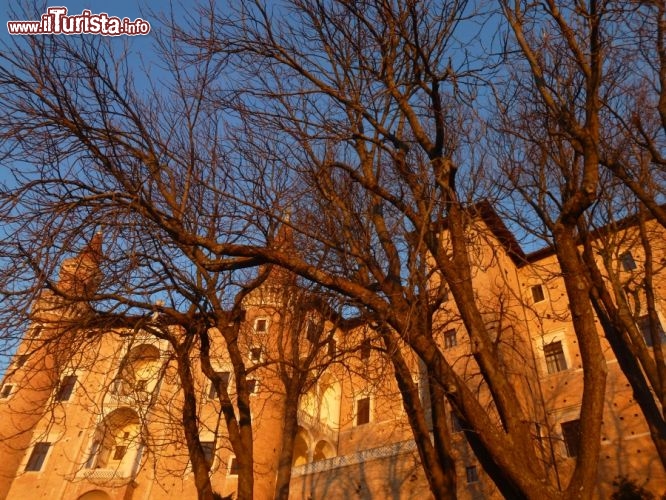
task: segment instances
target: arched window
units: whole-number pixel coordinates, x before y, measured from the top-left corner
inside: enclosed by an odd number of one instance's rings
[[[333,445],[327,441],[321,440],[316,444],[313,455],[313,461],[317,461],[332,458],[336,456],[335,449]]]
[[[106,492],[99,490],[94,490],[85,493],[77,498],[77,500],[111,500],[111,497]]]
[[[127,408],[119,408],[106,416],[98,426],[90,450],[90,454],[85,467],[92,469],[112,469],[119,477],[128,477],[134,470],[141,446],[141,431],[140,418],[134,410]]]
[[[307,464],[309,459],[309,443],[310,439],[306,430],[300,427],[299,428],[294,443],[294,447],[292,465],[294,467]]]
[[[156,385],[158,373],[161,366],[159,349],[156,346],[148,344],[141,344],[131,349],[126,356],[112,387],[112,394],[119,396],[128,396],[132,395],[137,396],[138,400],[142,400],[140,396],[153,391]]]
[[[321,400],[320,405],[319,416],[320,422],[335,430],[339,428],[340,414],[341,388],[339,382],[331,377],[323,379],[320,385]]]

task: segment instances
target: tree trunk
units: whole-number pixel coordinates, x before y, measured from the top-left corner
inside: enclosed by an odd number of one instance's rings
[[[253,446],[253,437],[249,399],[249,395],[247,387],[247,382],[245,379],[243,384],[237,384],[238,392],[238,401],[237,405],[239,414],[238,425],[239,423],[239,431],[240,447],[234,446],[238,468],[238,478],[236,500],[253,500],[254,490],[254,483],[253,479],[254,469]],[[242,450],[241,454],[236,450]]]
[[[477,459],[485,472],[492,480],[497,488],[506,499],[517,500],[526,500],[531,497],[523,492],[519,486],[507,475],[505,470],[495,462],[485,446],[479,438],[478,434],[475,430],[465,429],[465,436]],[[462,420],[461,424],[466,428],[466,423]],[[539,497],[543,499],[551,497],[543,496]]]
[[[187,349],[176,349],[178,371],[183,395],[183,405],[182,422],[193,472],[195,485],[199,500],[213,500],[213,491],[209,476],[210,468],[206,460],[199,436],[195,391],[191,369],[191,362]]]
[[[297,385],[296,390],[291,386],[287,386],[287,392],[285,400],[285,404],[284,423],[282,439],[282,447],[278,459],[278,466],[275,490],[275,498],[279,500],[286,500],[289,498],[291,474],[295,441],[298,430],[298,405],[299,393]]]
[[[418,389],[413,382],[411,372],[401,355],[399,349],[390,331],[383,331],[382,336],[394,367],[394,372],[405,410],[419,454],[424,472],[433,496],[438,499],[457,499],[455,463],[450,453],[450,435],[443,439],[435,439],[435,446],[431,440],[424,409],[418,394]],[[433,415],[433,426],[446,426],[446,421],[441,419],[435,424],[435,415]]]
[[[456,472],[455,461],[452,455],[452,442],[449,427],[450,420],[446,408],[446,401],[444,392],[439,384],[434,379],[429,379],[428,385],[430,394],[432,426],[434,448],[439,466],[445,474],[446,486],[451,492],[456,493],[457,489]],[[444,498],[456,498],[456,496],[452,496]]]
[[[567,498],[593,498],[601,443],[601,424],[603,417],[607,368],[595,322],[595,316],[590,300],[591,284],[587,277],[587,273],[579,254],[574,234],[575,220],[569,223],[559,222],[553,230],[557,258],[561,268],[567,293],[572,320],[580,351],[583,368],[583,392],[580,416],[580,434],[579,439],[584,445],[580,446],[575,468],[566,492]]]

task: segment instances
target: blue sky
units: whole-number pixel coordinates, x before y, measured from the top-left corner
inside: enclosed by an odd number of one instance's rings
[[[86,8],[94,14],[104,13],[121,18],[127,17],[133,21],[139,17],[150,23],[152,28],[158,24],[151,17],[150,10],[159,11],[167,11],[170,7],[170,3],[166,1],[160,1],[149,3],[143,0],[50,0],[44,4],[48,7],[63,6],[67,8],[69,16],[79,14]],[[11,10],[18,10],[22,2],[15,0],[10,0],[7,4],[0,8],[0,43],[22,42],[21,37],[14,37],[8,34],[7,27],[7,21],[14,20],[39,20],[38,16],[26,19],[18,18],[10,13]],[[124,37],[118,37],[119,43],[130,42],[131,50],[142,57],[144,61],[149,63],[153,38],[152,33],[144,36]],[[0,181],[5,180],[7,176],[7,172],[4,166],[0,164]],[[174,9],[183,8],[174,4]]]
[[[110,16],[116,16],[121,18],[128,17],[132,21],[139,17],[154,25],[144,1],[130,0],[50,0],[46,6],[63,6],[67,8],[70,15],[80,14],[82,10],[87,9],[94,14],[106,13]],[[15,0],[11,0],[0,8],[0,43],[15,42],[21,43],[21,40],[13,40],[7,29],[7,20],[38,20],[38,17],[27,19],[16,18],[8,12],[21,3]],[[126,42],[130,39],[132,50],[141,54],[145,61],[150,59],[150,49],[153,37],[149,34],[145,36],[127,37],[119,37],[121,42]],[[7,347],[3,345],[0,349],[0,379],[7,366],[8,356],[12,353],[3,351]],[[169,2],[163,1],[150,3],[150,8],[154,10],[165,10],[169,8]],[[0,182],[7,178],[7,171],[5,166],[0,163]]]

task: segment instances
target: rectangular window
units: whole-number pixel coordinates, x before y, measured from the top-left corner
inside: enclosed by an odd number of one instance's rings
[[[328,343],[328,354],[331,358],[335,356],[337,351],[337,347],[335,338],[331,338]]]
[[[370,340],[365,340],[361,345],[361,353],[360,353],[362,361],[368,361],[370,358],[372,347]]]
[[[111,388],[111,393],[115,395],[122,395],[126,393],[125,388],[125,384],[124,380],[120,378],[117,378],[113,380]]]
[[[41,325],[35,325],[30,331],[28,335],[29,339],[30,337],[34,339],[35,339],[39,338],[42,332],[43,328]]]
[[[211,381],[210,388],[209,386],[208,396],[207,394],[208,399],[217,399],[218,393],[217,389],[216,388],[215,383]]]
[[[466,468],[466,475],[467,483],[474,483],[479,481],[478,472],[478,470],[476,466],[469,466],[467,467]]]
[[[457,337],[456,330],[454,329],[450,329],[446,331],[445,331],[443,336],[444,338],[444,347],[447,349],[457,346]]]
[[[92,445],[89,454],[87,462],[86,460],[85,468],[89,469],[93,468],[96,462],[97,456],[99,450],[100,442],[96,440],[97,441],[94,441]]]
[[[263,334],[267,333],[268,329],[268,320],[265,318],[257,318],[255,321],[255,326],[254,328],[256,333]]]
[[[548,373],[554,373],[566,370],[567,366],[561,341],[554,341],[543,346]]]
[[[323,332],[323,324],[313,319],[309,319],[307,323],[306,332],[306,336],[308,340],[312,343],[318,342],[322,332]]]
[[[257,363],[261,361],[262,359],[262,352],[263,352],[261,347],[252,347],[250,350],[250,359],[253,363]]]
[[[568,458],[569,457],[575,457],[578,455],[580,435],[580,419],[573,420],[561,423],[562,434]]]
[[[620,255],[620,260],[622,267],[624,271],[630,271],[635,270],[637,266],[633,256],[631,252],[627,251]]]
[[[222,372],[217,372],[217,373],[221,380],[222,385],[225,390],[228,390],[231,374],[229,371],[224,371]],[[211,383],[208,395],[208,399],[217,399],[218,393],[215,384],[211,382]]]
[[[646,344],[649,347],[653,347],[653,341],[651,333],[650,324],[651,326],[649,315],[645,314],[638,319],[637,325],[642,334]],[[662,343],[666,343],[666,335],[659,321],[657,321],[656,326],[657,333]]]
[[[232,456],[229,458],[228,475],[233,476],[239,475],[238,474],[238,465],[237,460],[235,456]]]
[[[213,465],[214,460],[215,456],[215,443],[212,441],[201,441],[201,445],[203,450],[205,461],[209,468]]]
[[[122,460],[125,455],[127,451],[127,446],[125,445],[117,445],[119,446],[115,446],[114,451],[112,458],[112,460],[118,461]]]
[[[30,355],[26,354],[21,354],[16,357],[15,362],[15,367],[20,368],[24,366]]]
[[[51,445],[51,443],[47,442],[38,442],[34,446],[25,468],[26,471],[40,471],[42,468]]]
[[[356,425],[362,425],[366,424],[370,422],[370,397],[365,397],[357,400]]]
[[[62,378],[59,385],[55,400],[61,402],[68,401],[71,397],[73,393],[77,379],[77,375],[69,375]]]
[[[8,399],[11,394],[13,390],[14,386],[13,384],[5,384],[0,391],[0,399]]]
[[[533,303],[538,303],[545,300],[545,297],[542,285],[538,284],[531,287],[531,291],[533,300]]]

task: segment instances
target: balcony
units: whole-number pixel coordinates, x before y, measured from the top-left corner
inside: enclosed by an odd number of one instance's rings
[[[97,468],[93,469],[85,469],[78,474],[79,477],[84,479],[95,485],[110,487],[119,487],[130,483],[134,477],[132,471],[125,468]]]
[[[326,423],[321,421],[316,417],[309,414],[306,411],[299,409],[297,414],[298,424],[302,427],[307,429],[316,437],[327,439],[334,443],[337,441],[337,437],[338,431]]]
[[[115,379],[112,383],[105,397],[105,404],[113,406],[125,406],[132,407],[141,406],[149,403],[152,395],[145,388],[145,384],[133,384],[129,381],[122,379]]]
[[[243,301],[244,305],[248,307],[252,306],[259,307],[282,307],[285,300],[285,292],[284,287],[266,284],[253,291],[245,297]]]
[[[390,457],[412,452],[416,450],[416,443],[412,439],[391,444],[386,446],[366,449],[353,454],[335,457],[317,461],[298,466],[293,467],[291,473],[292,478],[331,470],[338,468]]]

